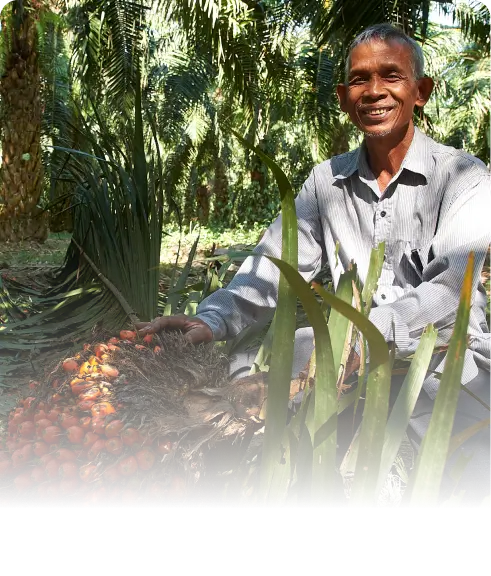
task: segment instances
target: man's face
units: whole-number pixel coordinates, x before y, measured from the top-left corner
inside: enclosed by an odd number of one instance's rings
[[[358,45],[351,53],[348,83],[339,85],[337,91],[341,109],[349,114],[352,121],[366,136],[381,137],[399,132],[404,134],[412,120],[414,105],[423,106],[429,98],[433,84],[429,78],[417,80],[414,77],[410,47],[395,41],[385,42],[379,40]]]

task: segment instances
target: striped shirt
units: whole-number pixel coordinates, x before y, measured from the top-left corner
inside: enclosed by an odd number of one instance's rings
[[[361,283],[366,279],[371,249],[385,241],[384,263],[369,318],[389,342],[394,342],[400,358],[414,353],[423,329],[431,322],[438,330],[438,344],[448,343],[454,324],[469,251],[475,251],[473,298],[469,328],[469,343],[464,365],[463,384],[475,378],[479,367],[490,370],[490,335],[486,317],[486,293],[480,281],[480,275],[491,238],[489,218],[491,211],[490,173],[482,162],[462,151],[436,143],[416,128],[413,139],[400,168],[382,193],[368,163],[364,144],[355,150],[332,158],[314,168],[295,201],[298,223],[298,271],[307,280],[313,278],[325,262],[329,264],[335,288],[340,277],[352,261],[356,262]],[[216,340],[229,339],[274,310],[277,300],[278,270],[267,258],[247,258],[229,285],[206,298],[197,309],[197,316],[209,325]],[[281,257],[281,214],[264,235],[254,252]],[[430,397],[435,397],[439,380],[430,374],[423,385]],[[436,355],[431,368],[439,372],[443,369],[444,355]]]

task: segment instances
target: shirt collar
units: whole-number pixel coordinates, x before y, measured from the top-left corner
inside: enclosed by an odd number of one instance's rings
[[[401,168],[423,175],[428,182],[430,178],[435,165],[431,148],[431,140],[416,127],[415,128],[413,139],[404,159]]]
[[[404,169],[423,175],[428,182],[434,167],[434,162],[430,146],[431,140],[416,127],[412,141],[401,166],[399,173]],[[365,142],[363,141],[360,147],[351,152],[339,156],[334,163],[333,170],[333,176],[337,179],[345,179],[349,177],[357,170],[360,176],[368,179],[373,178],[367,159]]]

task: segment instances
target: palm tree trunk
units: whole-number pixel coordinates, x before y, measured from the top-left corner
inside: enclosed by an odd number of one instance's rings
[[[42,153],[40,144],[42,113],[37,45],[37,28],[30,11],[24,10],[23,0],[16,0],[12,7],[12,17],[7,26],[3,27],[4,45],[8,47],[4,74],[0,79],[0,93],[3,111],[2,132],[2,156],[0,194],[0,241],[8,241],[15,242],[26,239],[43,241],[47,238],[48,230],[46,216],[38,205],[43,185]]]
[[[218,224],[229,225],[229,185],[226,170],[226,166],[222,157],[218,156],[215,160],[214,173],[213,196],[214,194],[214,221]]]
[[[202,183],[197,186],[196,194],[198,213],[198,218],[201,225],[205,226],[208,224],[210,211],[210,191],[209,187],[206,183]]]
[[[183,216],[184,222],[188,227],[191,222],[195,220],[196,212],[196,198],[197,174],[197,170],[194,165],[191,169],[191,173],[190,178],[188,184],[186,188],[184,201]]]

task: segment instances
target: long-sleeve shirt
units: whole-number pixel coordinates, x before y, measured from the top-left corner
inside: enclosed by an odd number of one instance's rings
[[[335,288],[341,275],[354,260],[362,285],[366,278],[371,250],[381,242],[385,242],[384,263],[369,318],[389,342],[394,342],[399,356],[414,354],[424,327],[431,323],[438,329],[438,344],[448,343],[454,326],[468,255],[473,250],[475,254],[473,297],[468,333],[469,343],[464,365],[463,384],[475,378],[479,367],[490,370],[490,335],[486,317],[486,293],[480,281],[480,275],[491,238],[491,192],[489,171],[480,160],[462,151],[437,143],[417,129],[401,166],[382,193],[368,164],[365,143],[355,150],[332,158],[314,168],[295,201],[298,224],[298,271],[308,282],[328,262]],[[246,259],[227,288],[218,290],[203,301],[197,311],[197,316],[209,325],[216,340],[229,339],[274,310],[277,302],[278,270],[267,258],[254,257]],[[281,214],[269,228],[256,248],[255,253],[281,257]],[[439,380],[431,373],[425,380],[424,388],[431,398],[436,395]],[[444,354],[433,361],[432,369],[441,373],[444,363]]]

